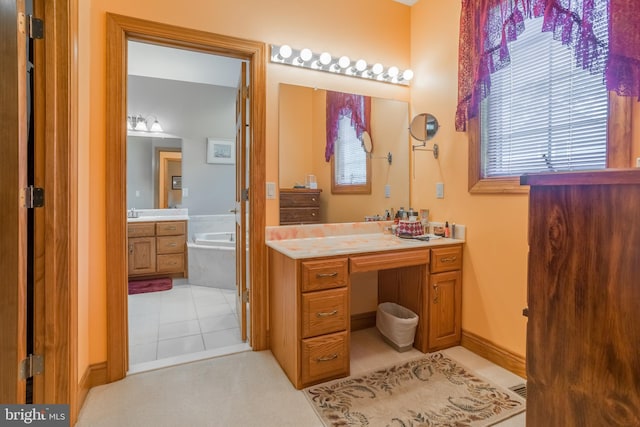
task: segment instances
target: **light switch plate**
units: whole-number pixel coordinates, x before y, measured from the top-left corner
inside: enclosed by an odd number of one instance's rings
[[[443,199],[444,197],[444,183],[440,182],[439,182],[437,183],[436,184],[436,198]]]
[[[266,198],[269,199],[274,199],[276,198],[275,194],[276,192],[275,183],[273,182],[267,182],[266,185]]]
[[[187,188],[183,188],[182,191],[182,196],[185,197],[189,197],[189,189]]]
[[[390,184],[386,184],[385,187],[384,192],[385,190],[385,198],[390,198],[391,196],[391,191]]]
[[[636,167],[640,168],[640,157],[637,157],[636,160]]]

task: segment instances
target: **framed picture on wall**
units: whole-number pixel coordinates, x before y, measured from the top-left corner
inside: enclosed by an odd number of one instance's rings
[[[172,176],[172,190],[181,190],[182,188],[182,181],[181,176]]]
[[[235,164],[235,140],[230,140],[215,138],[207,138],[207,163],[216,164]]]

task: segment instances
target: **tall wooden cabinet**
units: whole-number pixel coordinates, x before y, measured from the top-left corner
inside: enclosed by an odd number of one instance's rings
[[[569,173],[523,176],[520,183],[530,185],[529,225],[527,360],[527,426],[640,426],[640,324],[638,317],[640,306],[640,170],[611,170],[586,173]]]

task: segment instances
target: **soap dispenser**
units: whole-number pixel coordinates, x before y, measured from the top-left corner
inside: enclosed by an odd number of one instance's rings
[[[445,238],[449,238],[450,236],[450,230],[448,221],[445,222],[444,236]]]

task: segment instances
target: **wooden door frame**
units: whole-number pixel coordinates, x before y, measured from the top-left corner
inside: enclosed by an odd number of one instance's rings
[[[34,350],[44,356],[44,374],[34,377],[34,403],[69,403],[71,424],[75,422],[80,403],[78,397],[78,226],[77,172],[78,168],[78,60],[75,51],[78,41],[78,0],[34,0],[34,15],[44,20],[44,39],[36,41],[35,126],[35,184],[45,189],[45,207],[36,210],[34,267],[35,287]]]
[[[107,13],[106,132],[107,147],[106,152],[106,205],[107,321],[107,381],[112,382],[125,377],[128,367],[127,294],[126,221],[126,164],[127,40],[133,40],[227,56],[249,61],[250,76],[251,122],[252,144],[250,152],[250,179],[249,200],[251,208],[249,226],[252,233],[249,249],[251,262],[250,325],[251,333],[250,344],[254,350],[268,349],[267,328],[268,308],[266,270],[265,220],[266,57],[266,47],[264,43],[227,36],[130,17]]]
[[[0,81],[0,112],[3,122],[0,128],[0,139],[3,143],[3,159],[0,171],[0,199],[6,202],[0,205],[0,216],[2,217],[3,231],[0,241],[0,271],[4,272],[0,285],[0,323],[3,329],[3,338],[0,342],[0,403],[25,403],[25,381],[20,381],[18,372],[20,360],[26,356],[26,295],[27,235],[26,212],[19,200],[18,191],[26,186],[27,168],[26,131],[27,127],[26,108],[26,45],[20,42],[25,38],[21,35],[16,16],[24,11],[24,0],[0,3],[0,54],[3,59],[0,65],[0,73],[3,77]]]

